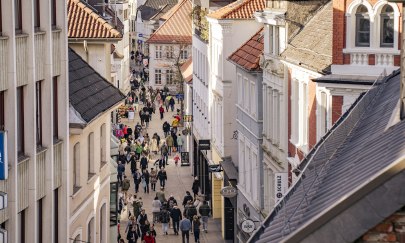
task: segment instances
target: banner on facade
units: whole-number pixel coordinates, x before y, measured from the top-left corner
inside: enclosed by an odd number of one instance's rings
[[[275,203],[279,202],[285,194],[288,188],[288,173],[284,172],[282,173],[275,173],[275,184],[274,182],[275,188]]]
[[[0,180],[6,180],[8,177],[8,167],[7,148],[7,134],[5,131],[1,131],[0,134]]]

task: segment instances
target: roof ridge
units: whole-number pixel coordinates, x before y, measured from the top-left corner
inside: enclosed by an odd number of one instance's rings
[[[235,19],[254,19],[253,14],[247,13],[253,10],[260,10],[258,9],[254,9],[257,7],[262,8],[260,7],[265,7],[265,4],[266,5],[264,0],[238,0],[227,5],[207,15],[209,17],[217,19],[228,19],[226,18]],[[246,7],[247,9],[241,11],[240,15],[245,15],[249,14],[249,16],[241,17],[232,17],[231,15],[236,13]],[[253,4],[253,5],[249,7],[248,4]]]
[[[91,17],[97,22],[107,29],[111,34],[117,38],[122,38],[122,36],[120,32],[114,27],[104,19],[96,12],[86,3],[81,0],[67,0],[69,1],[76,5],[76,6],[84,11],[87,15]]]
[[[240,4],[239,4],[233,9],[229,12],[224,14],[222,18],[225,18],[232,13],[238,10],[242,7],[244,6],[251,1],[255,1],[253,0],[241,0]],[[237,0],[235,3],[238,2]]]

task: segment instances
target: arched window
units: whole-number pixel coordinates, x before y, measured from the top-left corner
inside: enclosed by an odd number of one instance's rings
[[[87,229],[87,242],[90,243],[95,243],[94,226],[94,217],[88,222]]]
[[[367,8],[363,5],[361,5],[357,8],[356,17],[356,46],[359,47],[369,47],[370,45],[370,21],[368,12]]]
[[[76,143],[73,148],[73,193],[75,193],[78,189],[80,186],[80,143]]]
[[[381,25],[380,34],[380,46],[383,47],[393,47],[394,43],[394,12],[393,8],[389,5],[385,5],[382,10],[381,13],[381,22],[380,27]]]

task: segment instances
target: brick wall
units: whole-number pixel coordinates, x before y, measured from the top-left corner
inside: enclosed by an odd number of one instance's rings
[[[342,51],[345,46],[345,17],[346,1],[344,0],[333,0],[333,54],[332,52],[333,57],[332,60],[333,64],[343,64],[344,62],[343,52]]]
[[[332,96],[332,124],[333,124],[341,117],[342,113],[343,100],[343,96]]]
[[[375,65],[375,54],[370,54],[369,56],[369,60],[368,61],[369,65]]]
[[[357,240],[356,243],[375,243],[392,242],[405,243],[405,206],[402,209],[396,212],[387,218],[375,227],[371,229]]]

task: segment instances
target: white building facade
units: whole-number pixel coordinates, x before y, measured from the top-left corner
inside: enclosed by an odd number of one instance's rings
[[[8,171],[8,179],[0,182],[0,191],[8,193],[8,206],[0,212],[0,226],[8,231],[8,242],[68,242],[68,187],[69,179],[66,172],[69,168],[68,143],[68,82],[66,1],[0,1],[1,14],[0,61],[0,129],[7,132],[7,136]]]

